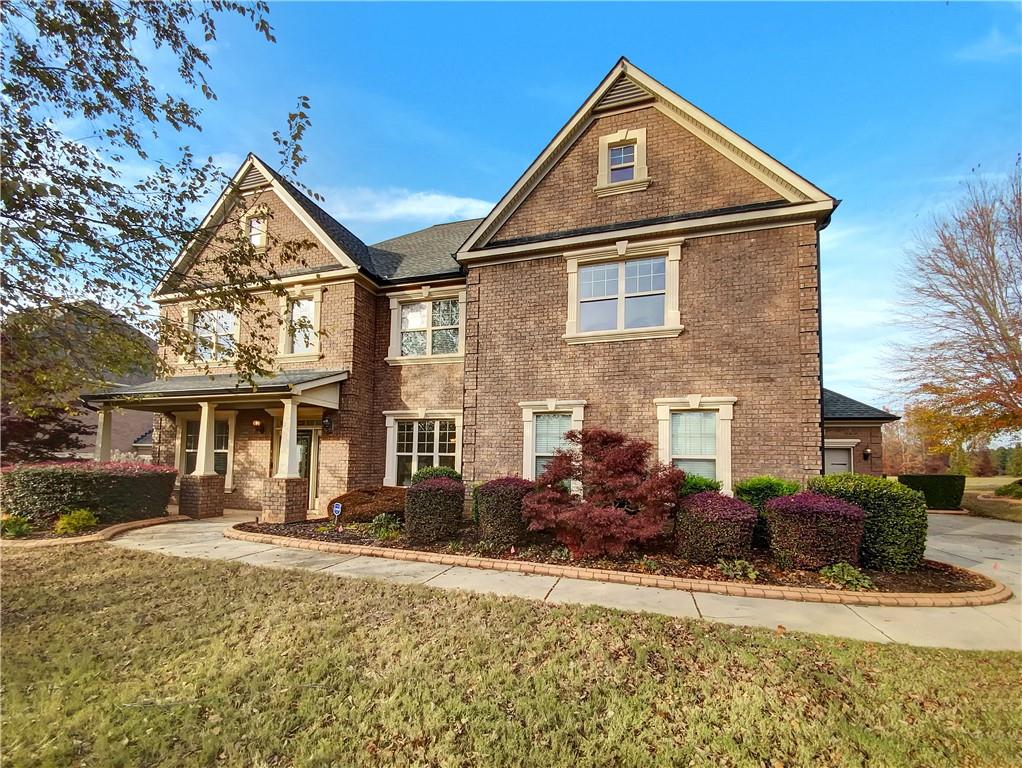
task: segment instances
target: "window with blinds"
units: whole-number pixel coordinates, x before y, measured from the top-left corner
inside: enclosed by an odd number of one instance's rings
[[[671,416],[671,461],[673,466],[693,475],[697,475],[713,480],[717,480],[717,441],[716,436],[717,412],[712,410],[686,410],[673,412]]]
[[[563,435],[571,429],[571,413],[537,413],[534,417],[534,475],[537,479],[543,472],[556,450],[568,447]]]

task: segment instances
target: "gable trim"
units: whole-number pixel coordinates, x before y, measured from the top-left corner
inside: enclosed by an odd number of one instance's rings
[[[511,216],[590,124],[605,113],[599,111],[599,106],[608,92],[615,88],[622,77],[628,77],[656,98],[651,102],[646,101],[629,104],[627,110],[652,106],[673,120],[793,204],[828,201],[832,209],[835,200],[778,161],[660,83],[622,57],[592,93],[469,237],[460,250],[458,256],[485,247],[489,240]]]

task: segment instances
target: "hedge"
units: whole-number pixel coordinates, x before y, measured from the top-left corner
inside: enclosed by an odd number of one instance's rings
[[[965,475],[930,475],[898,475],[898,482],[923,493],[925,497],[927,507],[931,509],[960,509],[965,487]]]
[[[686,473],[683,483],[679,491],[679,496],[685,496],[708,491],[720,491],[723,484],[719,481],[709,479],[699,475]]]
[[[746,556],[751,547],[753,531],[757,517],[756,511],[748,504],[738,499],[722,495],[713,490],[684,496],[680,501],[675,532],[675,550],[678,555],[692,562],[716,562],[721,559],[733,559]]]
[[[811,478],[808,483],[809,490],[842,499],[862,508],[866,514],[860,562],[866,567],[891,572],[908,572],[921,566],[926,541],[927,525],[926,501],[923,494],[895,481],[864,474],[836,474]]]
[[[527,526],[522,514],[522,499],[535,488],[535,483],[518,477],[504,477],[488,481],[474,490],[474,498],[478,512],[478,522],[483,539],[495,545],[506,548],[520,543],[526,536]]]
[[[759,546],[767,546],[769,542],[769,534],[768,527],[764,513],[766,503],[771,499],[794,494],[799,491],[799,483],[768,475],[762,475],[749,478],[736,484],[734,490],[735,497],[749,504],[757,510],[758,518],[754,534],[754,543]]]
[[[425,480],[440,477],[449,478],[458,481],[462,481],[462,475],[456,470],[450,467],[442,466],[427,466],[418,470],[412,475],[410,484],[415,485]]]
[[[338,502],[342,504],[341,523],[363,523],[370,522],[380,514],[392,514],[400,520],[404,517],[406,498],[406,489],[402,487],[372,486],[353,490],[331,500],[326,506],[327,515],[332,519],[333,504]]]
[[[36,528],[51,528],[60,516],[78,509],[86,509],[94,513],[100,522],[105,524],[150,518],[166,515],[177,472],[172,467],[128,462],[49,462],[30,464],[19,464],[4,468],[2,474],[2,506],[4,513],[23,516]]]
[[[463,520],[465,492],[464,485],[456,480],[444,477],[438,477],[420,482],[408,488],[406,498],[404,530],[410,540],[419,543],[427,543],[449,538],[456,534]]]
[[[771,552],[781,565],[815,570],[837,563],[858,565],[865,521],[865,513],[861,508],[844,500],[814,492],[804,492],[771,499],[766,502],[764,513],[769,523]]]

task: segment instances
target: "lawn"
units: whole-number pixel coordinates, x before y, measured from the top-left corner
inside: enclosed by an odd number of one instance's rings
[[[1022,654],[965,652],[886,646],[589,608],[567,607],[208,561],[179,559],[96,544],[3,554],[2,667],[2,728],[4,763],[20,766],[379,766],[719,766],[1008,765],[1021,763]]]
[[[995,490],[1000,486],[1013,482],[1018,478],[998,476],[996,477],[966,477],[966,488],[962,502],[962,507],[974,515],[988,517],[1022,523],[1022,504],[1000,499],[978,499],[979,494],[993,496]]]

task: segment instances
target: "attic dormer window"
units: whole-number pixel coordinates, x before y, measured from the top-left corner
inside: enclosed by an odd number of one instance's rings
[[[609,162],[610,182],[614,183],[633,180],[635,175],[635,143],[609,147]]]
[[[649,186],[650,182],[646,161],[647,156],[646,135],[646,128],[620,130],[615,133],[599,137],[599,154],[597,183],[595,187],[596,195],[600,197],[644,190]]]

